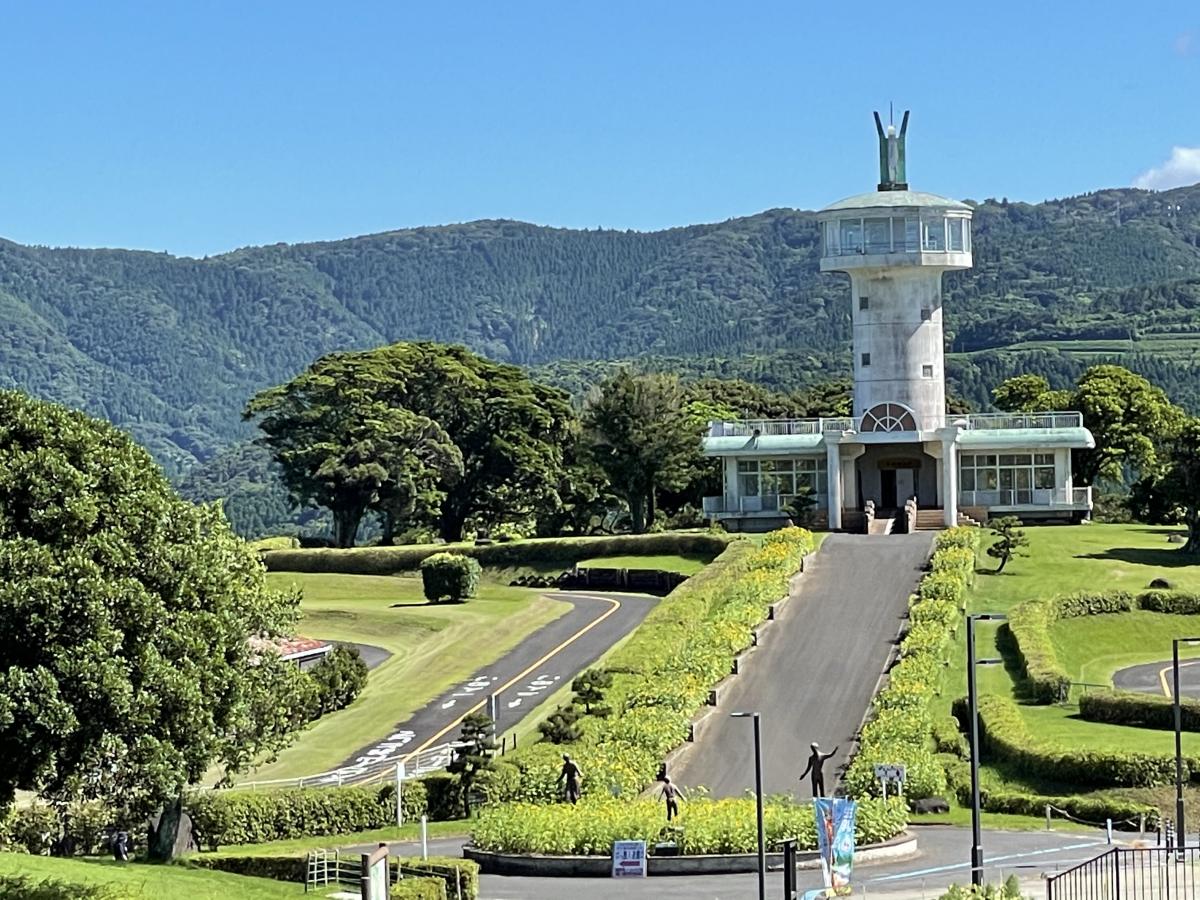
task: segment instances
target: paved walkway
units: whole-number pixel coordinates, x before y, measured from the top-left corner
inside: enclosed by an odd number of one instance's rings
[[[798,779],[814,740],[827,751],[839,746],[839,752],[826,766],[826,789],[832,793],[837,783],[836,771],[844,765],[907,608],[907,599],[917,584],[932,547],[932,532],[878,536],[834,534],[827,537],[774,624],[765,630],[762,645],[752,653],[743,673],[733,680],[698,742],[677,760],[671,777],[685,787],[706,786],[716,796],[737,796],[754,787],[754,760],[751,724],[728,716],[734,710],[760,711],[761,715],[765,793],[796,793],[801,799],[809,796],[807,785],[801,791]]]
[[[1113,677],[1114,687],[1121,690],[1136,691],[1171,696],[1173,688],[1173,666],[1170,658],[1163,661],[1137,665],[1117,671]],[[1200,659],[1186,659],[1180,661],[1180,696],[1200,697]]]

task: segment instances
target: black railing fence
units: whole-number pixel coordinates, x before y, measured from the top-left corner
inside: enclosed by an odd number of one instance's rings
[[[1197,883],[1200,878],[1200,847],[1174,847],[1161,846],[1141,848],[1114,848],[1095,858],[1055,875],[1047,877],[1047,900],[1200,900]]]

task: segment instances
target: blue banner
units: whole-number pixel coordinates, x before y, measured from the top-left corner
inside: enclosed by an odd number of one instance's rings
[[[850,883],[855,844],[856,802],[841,798],[815,798],[814,805],[818,846],[827,894],[850,894]]]

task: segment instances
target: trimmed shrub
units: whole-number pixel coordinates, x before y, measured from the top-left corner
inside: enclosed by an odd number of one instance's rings
[[[646,840],[651,854],[664,826],[661,803],[651,800],[619,801],[607,797],[582,800],[576,807],[568,804],[545,805],[517,803],[483,809],[473,832],[473,843],[481,849],[497,852],[598,855],[610,855],[612,842],[618,839]],[[699,797],[682,804],[678,823],[682,829],[682,852],[689,854],[750,853],[756,848],[754,799],[747,797],[716,800]],[[764,825],[768,844],[790,836],[798,839],[800,849],[816,849],[815,821],[811,805],[772,800],[764,805]],[[859,803],[855,835],[860,846],[884,841],[900,833],[906,827],[907,809],[900,799],[885,801],[873,799]]]
[[[395,882],[389,889],[390,900],[444,900],[449,896],[454,896],[447,894],[444,881],[440,878],[416,876],[407,876],[401,881]]]
[[[404,873],[406,882],[412,879],[414,872],[422,881],[426,876],[440,880],[446,897],[460,897],[464,900],[476,900],[479,895],[479,866],[475,861],[458,858],[432,856],[425,859],[414,857],[400,857],[389,860],[393,870],[399,866]],[[393,888],[392,897],[397,896]]]
[[[346,644],[338,644],[320,661],[307,672],[316,689],[315,709],[312,718],[317,718],[327,713],[342,709],[354,701],[366,684],[368,676],[368,669],[357,648]]]
[[[260,843],[277,840],[313,836],[345,834],[385,827],[395,823],[395,801],[394,784],[382,787],[355,787],[275,790],[240,790],[199,792],[190,796],[186,804],[202,843],[211,849],[230,844]],[[403,804],[406,820],[428,813],[425,779],[404,782]]]
[[[110,851],[109,837],[113,826],[119,825],[130,834],[131,846],[145,846],[145,821],[120,822],[116,813],[102,802],[93,801],[68,805],[62,819],[48,803],[36,802],[12,808],[9,813],[0,823],[0,849],[37,855],[52,853],[63,855],[89,855],[106,854]]]
[[[456,889],[461,886],[463,900],[475,900],[478,896],[479,866],[473,861],[448,857],[431,857],[427,859],[400,857],[389,860],[394,876],[397,866],[402,866],[406,877],[396,885],[412,883],[424,886],[412,888],[411,894],[397,893],[395,885],[391,892],[391,897],[436,898],[459,896]],[[246,856],[242,857],[197,855],[186,858],[179,863],[186,866],[216,870],[244,876],[250,876],[295,883],[304,883],[306,874],[306,855]]]
[[[1096,692],[1083,695],[1079,702],[1080,718],[1093,722],[1170,730],[1174,730],[1174,704],[1172,698],[1152,694],[1129,692]],[[1181,726],[1183,731],[1200,731],[1200,701],[1183,697],[1181,704]]]
[[[1160,590],[1152,590],[1141,593],[1137,598],[1140,608],[1150,611],[1168,614],[1185,615],[1191,615],[1200,614],[1200,594],[1187,592]]]
[[[75,883],[53,878],[37,879],[26,876],[0,876],[0,900],[141,900],[146,896],[141,890],[131,886],[111,884],[103,885]]]
[[[982,747],[991,757],[1015,765],[1030,777],[1070,784],[1103,787],[1154,787],[1174,783],[1175,767],[1173,756],[1050,745],[1039,741],[1029,729],[1018,707],[1011,699],[994,695],[985,695],[979,699],[980,734]],[[1184,759],[1184,777],[1188,779],[1190,770],[1200,770],[1196,760]],[[955,703],[957,713],[965,718],[965,702],[960,699]]]
[[[189,867],[215,870],[237,875],[264,878],[280,881],[304,884],[307,872],[306,855],[252,856],[225,856],[193,855],[182,859],[173,864]]]
[[[415,571],[426,557],[449,550],[476,559],[486,568],[561,567],[567,569],[584,560],[608,556],[675,555],[712,559],[722,553],[731,540],[728,535],[707,533],[665,533],[649,535],[626,535],[599,537],[532,539],[515,542],[477,546],[468,544],[354,548],[346,549],[323,548],[267,551],[261,556],[269,571],[387,575]]]
[[[960,730],[958,720],[951,715],[938,716],[932,721],[931,730],[936,752],[940,754],[952,754],[961,758],[967,758],[970,752],[967,738]]]
[[[424,559],[420,565],[424,596],[434,603],[446,600],[457,602],[475,596],[482,573],[482,567],[477,560],[460,554],[448,553],[436,553]]]
[[[1157,827],[1160,813],[1155,806],[1113,798],[1070,796],[1045,796],[1018,792],[981,789],[981,805],[984,811],[1040,817],[1044,815],[1047,804],[1075,818],[1102,826],[1106,819],[1112,818],[1114,829],[1133,830],[1137,828],[1140,816],[1144,816],[1147,829]],[[959,798],[960,803],[969,803],[969,783],[966,795]]]

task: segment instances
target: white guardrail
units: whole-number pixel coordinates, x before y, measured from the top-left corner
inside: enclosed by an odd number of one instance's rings
[[[295,788],[334,787],[346,785],[364,785],[396,780],[399,766],[403,766],[401,777],[405,779],[415,778],[445,769],[451,761],[456,744],[447,743],[406,755],[401,754],[368,756],[361,757],[352,764],[328,771],[296,778],[240,781],[221,789],[226,790],[265,788]]]

